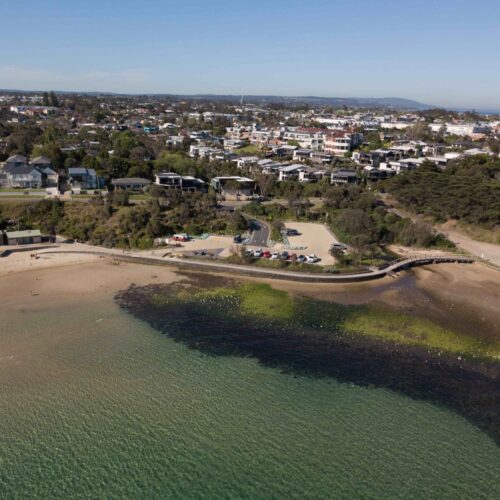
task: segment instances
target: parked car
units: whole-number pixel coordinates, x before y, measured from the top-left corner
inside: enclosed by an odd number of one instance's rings
[[[266,258],[270,258],[271,256],[271,252],[267,250],[263,252],[262,257]]]
[[[283,260],[287,260],[289,256],[289,253],[285,251],[281,253],[280,258]]]
[[[320,260],[319,259],[315,254],[310,254],[312,255],[308,255],[307,258],[306,257],[308,263],[316,263]]]
[[[297,236],[301,234],[295,229],[289,228],[285,230],[286,237],[287,236]]]
[[[331,249],[345,250],[344,251],[347,249],[347,246],[343,244],[339,243],[332,244]]]
[[[297,258],[297,263],[302,263],[306,262],[307,259],[306,256],[302,255],[299,255]]]
[[[240,234],[236,234],[238,235],[235,235],[233,239],[233,243],[238,244],[240,244],[243,240],[242,236]]]
[[[280,254],[278,253],[280,252],[274,252],[272,253],[270,258],[273,260],[279,259]]]
[[[178,234],[174,234],[172,238],[175,241],[179,241],[186,242],[191,240],[190,236],[185,233],[180,233]]]
[[[249,249],[248,248],[245,252],[245,255],[248,257],[252,256],[253,258],[254,254],[254,251]]]
[[[296,262],[298,258],[297,254],[293,253],[289,256],[288,260],[290,260],[290,262],[294,263]]]
[[[254,251],[253,254],[254,257],[258,258],[262,257],[263,253],[262,249],[258,249]]]

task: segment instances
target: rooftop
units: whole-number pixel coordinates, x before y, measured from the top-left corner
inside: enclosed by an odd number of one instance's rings
[[[22,231],[15,231],[7,232],[5,233],[8,239],[20,238],[31,237],[40,237],[42,236],[40,230],[26,230]]]

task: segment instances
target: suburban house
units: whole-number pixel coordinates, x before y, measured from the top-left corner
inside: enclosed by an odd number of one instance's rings
[[[191,176],[183,176],[170,172],[161,172],[155,175],[155,184],[168,189],[176,189],[187,192],[205,191],[206,185],[204,181],[195,178]]]
[[[223,196],[227,199],[232,199],[236,200],[241,199],[248,199],[253,197],[255,193],[255,188],[256,184],[254,180],[245,177],[233,176],[228,176],[224,177],[216,177],[211,180],[211,185],[217,193]]]
[[[271,148],[272,153],[274,156],[283,157],[292,157],[294,152],[297,148],[298,147],[294,146],[285,144],[283,145],[272,145]]]
[[[334,156],[329,153],[321,151],[312,151],[310,157],[311,161],[315,163],[325,165],[331,163],[333,160]]]
[[[296,149],[293,153],[293,160],[296,161],[302,161],[309,160],[311,159],[311,155],[313,151],[310,149]]]
[[[363,139],[363,135],[358,133],[332,132],[325,134],[323,150],[327,153],[337,156],[343,156],[362,143]]]
[[[7,167],[18,167],[27,165],[28,162],[26,157],[22,155],[15,155],[10,157],[6,160],[5,165]]]
[[[234,150],[242,148],[248,145],[248,140],[240,139],[224,139],[224,148],[229,151],[234,151]]]
[[[210,158],[214,154],[222,152],[222,150],[208,146],[203,146],[196,144],[191,144],[189,152],[189,156],[193,158]]]
[[[124,178],[112,179],[111,183],[115,189],[129,190],[134,191],[143,191],[147,189],[150,185],[151,181],[147,179],[134,177],[135,178]]]
[[[49,158],[42,156],[33,158],[29,163],[43,174],[45,175],[46,187],[57,187],[59,182],[59,175],[52,167],[52,163]]]
[[[44,187],[57,187],[59,179],[59,175],[56,171],[52,169],[51,160],[45,157],[40,156],[35,158],[29,163],[26,157],[22,155],[14,155],[7,159],[2,170],[0,172],[0,185],[9,188],[36,189]]]
[[[88,190],[97,189],[99,184],[98,182],[98,178],[94,169],[89,169],[81,167],[68,168],[68,181],[72,191]]]
[[[302,183],[311,182],[317,182],[323,179],[328,171],[312,167],[307,167],[299,172],[298,180]]]
[[[252,166],[256,165],[259,160],[259,157],[255,156],[247,156],[243,157],[237,158],[233,160],[236,164],[239,169],[246,169],[251,167]]]
[[[471,137],[478,134],[484,134],[490,132],[490,127],[488,124],[478,123],[445,123],[438,122],[428,125],[432,132],[437,133],[443,131],[448,135],[467,136]]]
[[[166,141],[166,145],[168,146],[175,147],[182,147],[186,139],[185,136],[179,135],[175,135],[177,136],[169,136]]]
[[[396,173],[390,170],[381,170],[375,167],[367,165],[369,166],[365,166],[363,170],[365,174],[370,182],[377,182],[386,178],[390,177]]]
[[[26,230],[24,231],[10,231],[4,233],[3,239],[6,245],[21,245],[38,243],[42,243],[42,236],[39,230]]]
[[[322,150],[324,141],[325,130],[320,128],[290,127],[283,134],[283,141],[293,141],[298,143],[302,149]]]
[[[344,169],[340,169],[332,172],[330,180],[331,180],[331,184],[337,185],[341,185],[353,183],[356,183],[358,179],[357,176],[356,170]]]
[[[2,178],[5,187],[27,189],[38,189],[43,187],[45,183],[44,181],[46,176],[36,168],[30,165],[24,164],[25,165],[9,163],[3,168],[4,175]]]
[[[304,164],[293,164],[291,165],[284,166],[279,169],[279,181],[296,180],[299,178],[299,173],[307,168]]]

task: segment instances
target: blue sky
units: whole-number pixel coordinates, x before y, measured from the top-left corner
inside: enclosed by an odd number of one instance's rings
[[[0,5],[0,88],[132,92],[265,94],[357,97],[405,97],[436,105],[500,109],[500,0],[323,0],[297,1],[157,0],[71,0],[3,0]]]

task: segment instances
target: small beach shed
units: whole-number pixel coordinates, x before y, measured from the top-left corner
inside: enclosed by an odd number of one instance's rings
[[[5,239],[7,245],[20,245],[40,243],[42,242],[42,233],[38,230],[26,230],[22,231],[17,231],[5,232]]]

